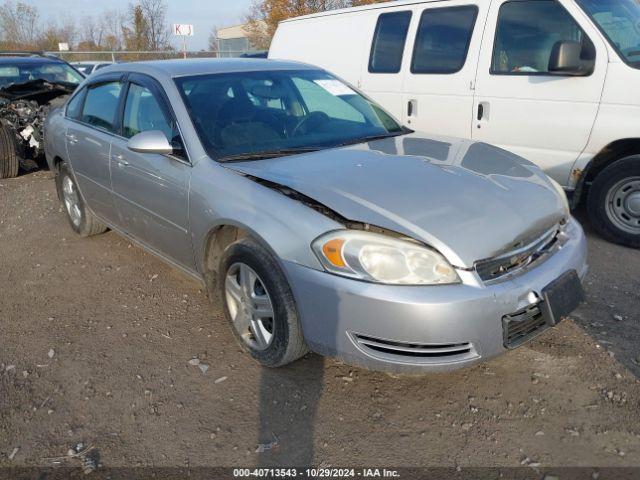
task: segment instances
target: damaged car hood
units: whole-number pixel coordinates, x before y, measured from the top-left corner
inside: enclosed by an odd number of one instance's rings
[[[39,79],[21,83],[16,83],[0,88],[0,97],[12,100],[34,100],[41,104],[47,103],[60,96],[72,93],[76,87],[71,84],[54,83]]]
[[[370,224],[400,233],[422,241],[441,251],[455,266],[466,268],[479,260],[489,258],[544,233],[568,215],[565,202],[547,176],[535,165],[517,156],[487,144],[448,138],[424,138],[416,133],[352,146],[272,159],[223,164],[227,168],[290,188],[322,204],[348,220]]]

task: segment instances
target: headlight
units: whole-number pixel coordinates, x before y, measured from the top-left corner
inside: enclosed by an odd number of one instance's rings
[[[441,254],[416,242],[398,239],[384,235],[368,232],[352,230],[333,231],[320,237],[313,242],[312,247],[325,269],[331,273],[372,282],[387,284],[418,285],[429,285],[459,283],[459,277],[453,268]]]

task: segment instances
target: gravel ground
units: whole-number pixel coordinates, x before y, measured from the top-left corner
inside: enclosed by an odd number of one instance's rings
[[[488,363],[450,374],[433,374],[416,377],[394,376],[362,370],[313,355],[281,370],[263,370],[240,352],[224,320],[218,301],[210,302],[199,285],[112,232],[88,239],[77,238],[71,231],[57,201],[50,172],[39,171],[0,183],[0,466],[51,466],[79,441],[90,447],[103,466],[253,466],[257,465],[514,466],[640,466],[640,365],[640,252],[611,245],[589,234],[591,271],[586,284],[588,302],[570,319],[523,347]],[[62,464],[78,466],[75,458]]]

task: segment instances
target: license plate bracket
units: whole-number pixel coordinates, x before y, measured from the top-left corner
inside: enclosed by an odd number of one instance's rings
[[[568,315],[580,305],[584,300],[584,291],[576,270],[570,270],[553,281],[542,290],[542,301],[540,305],[542,313],[548,324],[554,325],[560,322],[562,318]]]

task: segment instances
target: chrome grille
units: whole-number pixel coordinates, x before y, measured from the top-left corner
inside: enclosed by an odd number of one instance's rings
[[[468,342],[460,343],[438,344],[422,344],[401,342],[382,339],[357,334],[353,334],[352,337],[359,348],[366,353],[375,357],[382,357],[391,360],[399,360],[407,362],[426,363],[440,363],[468,359],[473,358],[478,356],[472,344]]]
[[[513,250],[495,257],[478,261],[474,265],[476,271],[481,279],[485,282],[490,282],[499,280],[503,277],[514,274],[552,251],[558,240],[559,228],[554,227],[532,242],[522,246],[516,246]]]

